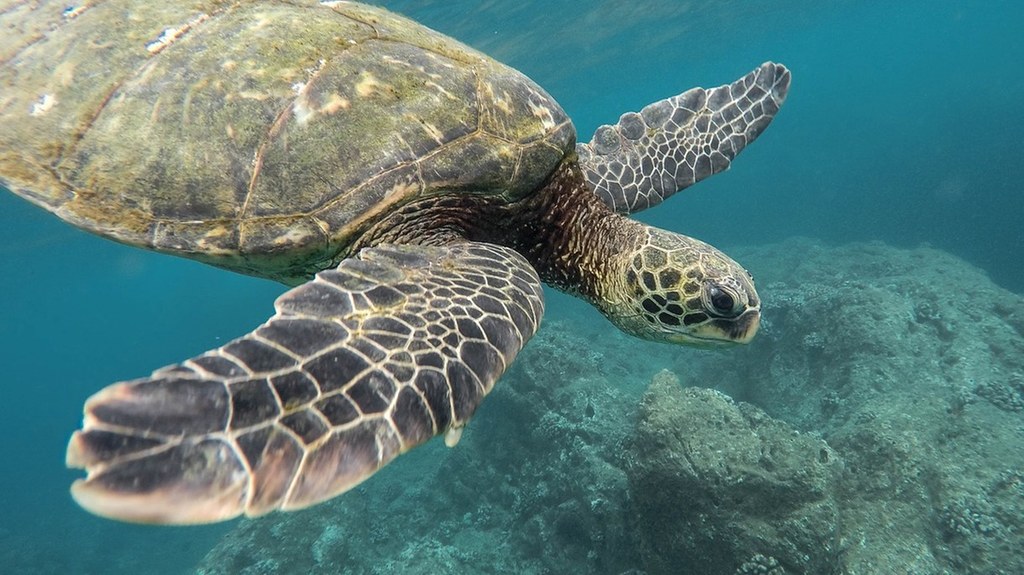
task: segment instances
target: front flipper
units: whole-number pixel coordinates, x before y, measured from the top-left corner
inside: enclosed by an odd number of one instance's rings
[[[68,448],[67,465],[86,469],[88,476],[74,483],[71,494],[83,507],[99,515],[136,522],[184,524],[223,520],[242,514],[259,515],[275,509],[297,509],[331,498],[357,485],[396,456],[438,434],[450,432],[453,439],[538,326],[543,311],[542,288],[536,273],[520,255],[509,249],[488,244],[465,243],[442,247],[383,246],[367,250],[279,297],[275,315],[252,333],[190,360],[158,370],[148,378],[110,385],[87,401],[83,429],[73,435]]]
[[[624,113],[616,126],[603,125],[596,131],[590,143],[576,145],[579,161],[591,188],[605,203],[620,213],[632,213],[657,205],[673,194],[707,177],[726,169],[743,148],[757,138],[772,120],[785,100],[790,83],[790,73],[783,65],[767,62],[732,84],[710,89],[694,88],[676,96],[648,105],[639,113]]]

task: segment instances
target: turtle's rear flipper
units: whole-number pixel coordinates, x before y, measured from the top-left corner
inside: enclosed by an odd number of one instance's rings
[[[579,160],[590,187],[605,203],[620,213],[632,213],[657,205],[673,194],[707,177],[726,169],[743,148],[757,138],[772,120],[785,100],[790,83],[790,73],[783,65],[767,62],[733,83],[712,89],[694,88],[676,96],[650,104],[639,113],[625,113],[615,126],[600,126],[589,143],[576,145]]]
[[[198,357],[157,371],[151,377],[112,385],[92,397],[86,405],[83,429],[72,436],[67,455],[68,466],[85,468],[89,475],[72,486],[74,499],[93,513],[123,520],[153,523],[201,523],[308,506],[339,494],[356,485],[399,454],[443,432],[460,429],[539,325],[543,306],[541,285],[535,271],[513,250],[487,244],[465,243],[447,247],[385,246],[369,249],[278,298],[275,315],[254,332]]]

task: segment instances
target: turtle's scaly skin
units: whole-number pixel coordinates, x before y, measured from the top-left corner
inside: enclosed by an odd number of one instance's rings
[[[414,199],[449,192],[500,195],[505,202],[535,191],[575,143],[572,125],[562,110],[542,89],[521,74],[453,40],[386,11],[346,2],[145,2],[110,0],[73,12],[52,1],[29,13],[11,15],[25,31],[0,55],[0,86],[21,86],[0,94],[0,182],[76,225],[123,242],[192,257],[235,270],[296,283],[338,262],[354,238],[383,215]]]
[[[640,111],[623,114],[616,125],[605,125],[598,128],[590,142],[577,144],[576,148],[590,188],[608,205],[620,213],[634,213],[656,205],[690,185],[729,168],[733,159],[767,127],[783,103],[790,83],[790,74],[783,66],[769,62],[732,83],[711,89],[693,88],[681,94],[647,105]],[[661,162],[653,162],[651,158],[660,158]]]
[[[245,512],[252,515],[304,507],[349,489],[400,454],[438,434],[462,428],[503,371],[538,327],[543,308],[540,284],[533,269],[512,249],[479,244],[462,244],[451,248],[396,246],[368,249],[277,299],[275,316],[250,334],[186,362],[157,371],[149,378],[110,386],[88,400],[84,429],[73,437],[66,456],[69,466],[90,468],[89,480],[76,482],[72,493],[81,504],[102,514],[135,521],[170,523],[224,520]],[[489,283],[482,291],[474,278],[486,274]]]
[[[88,399],[82,428],[68,443],[67,463],[88,473],[71,487],[76,501],[97,514],[134,521],[189,524],[302,507],[333,497],[359,483],[399,454],[440,433],[452,445],[480,402],[539,325],[543,307],[541,281],[588,300],[622,330],[652,340],[699,345],[748,342],[757,330],[761,304],[745,269],[706,243],[632,220],[621,214],[641,210],[722,169],[771,122],[787,94],[789,71],[767,62],[734,83],[708,90],[697,88],[629,113],[576,147],[573,127],[556,103],[526,77],[444,36],[383,10],[346,2],[96,0],[75,8],[44,0],[0,6],[0,130],[0,183],[80,227],[118,240],[300,285],[277,299],[275,316],[247,335],[146,377],[109,386]]]

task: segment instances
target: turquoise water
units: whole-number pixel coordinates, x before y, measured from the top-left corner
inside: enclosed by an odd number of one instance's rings
[[[1024,2],[669,2],[490,2],[412,1],[381,3],[479,48],[528,74],[552,93],[573,118],[584,141],[599,124],[614,122],[621,113],[696,85],[709,86],[730,82],[766,59],[784,62],[794,73],[790,97],[772,127],[726,172],[640,218],[703,239],[724,248],[765,244],[803,235],[834,244],[873,239],[904,248],[924,243],[959,256],[984,270],[996,283],[1018,294],[1024,293],[1024,164],[1020,148],[1024,117],[1024,35]],[[0,277],[3,308],[0,320],[3,400],[0,404],[3,470],[0,476],[0,571],[67,573],[182,573],[195,564],[233,524],[189,529],[130,527],[88,516],[71,502],[66,489],[76,474],[63,468],[65,440],[80,422],[83,400],[108,382],[134,377],[223,343],[264,320],[280,287],[192,263],[133,250],[74,230],[10,194],[0,194]],[[550,317],[588,324],[604,322],[595,312],[555,294],[549,300]],[[650,347],[651,353],[672,355],[671,348]]]

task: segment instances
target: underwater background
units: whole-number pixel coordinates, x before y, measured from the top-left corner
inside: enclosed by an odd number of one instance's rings
[[[0,194],[0,457],[0,571],[13,573],[468,572],[493,573],[1024,573],[1024,282],[1024,59],[1024,3],[948,1],[522,1],[410,0],[379,3],[474,46],[529,75],[552,94],[572,117],[584,142],[599,124],[690,87],[727,84],[769,58],[787,65],[794,75],[789,98],[773,124],[729,170],[639,216],[644,221],[703,239],[725,250],[753,272],[765,303],[763,332],[747,348],[716,351],[682,349],[629,339],[583,303],[549,291],[545,327],[484,403],[455,450],[434,442],[403,457],[350,494],[308,511],[212,526],[181,528],[130,526],[92,517],[73,504],[66,489],[78,474],[63,468],[64,449],[88,396],[110,382],[136,377],[224,343],[265,320],[282,286],[119,245],[75,230],[9,193]],[[686,470],[666,470],[667,462],[683,453],[691,463]],[[698,389],[716,388],[746,405]]]

